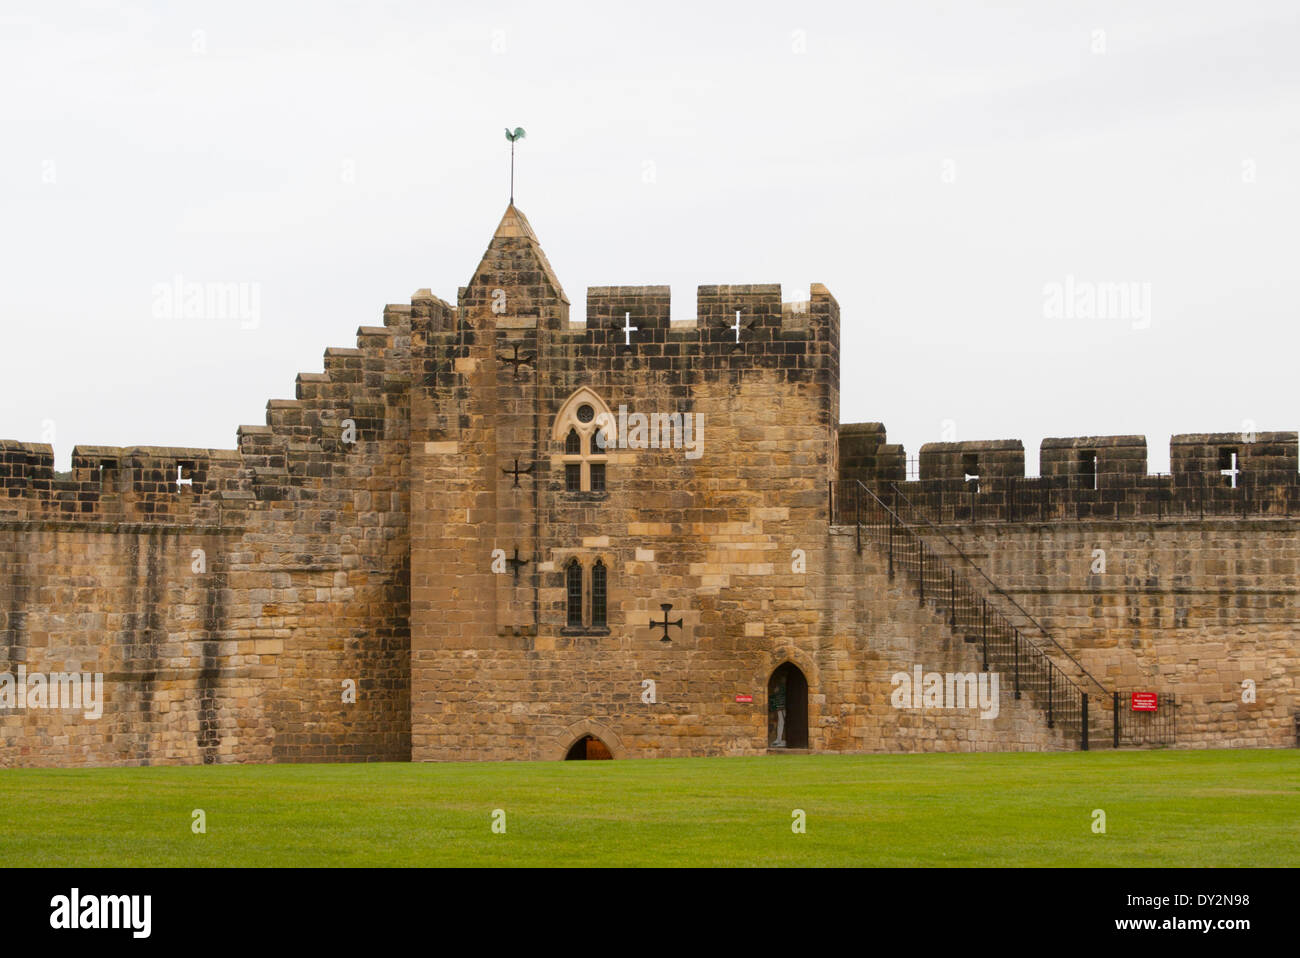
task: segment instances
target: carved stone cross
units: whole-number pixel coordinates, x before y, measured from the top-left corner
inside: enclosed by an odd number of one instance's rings
[[[526,558],[520,558],[517,546],[514,550],[514,557],[507,557],[505,561],[511,566],[515,579],[517,580],[520,568],[529,563],[530,560]]]
[[[532,473],[535,465],[531,464],[525,469],[521,469],[517,466],[519,461],[517,458],[513,460],[514,464],[514,469],[508,469],[502,467],[503,473],[514,476],[513,487],[520,487],[519,478],[522,475],[528,475]]]
[[[662,627],[665,631],[661,642],[671,642],[669,635],[669,627],[673,626],[681,628],[684,621],[680,618],[674,621],[668,620],[668,614],[673,606],[669,603],[663,603],[660,607],[665,617],[663,621],[656,621],[652,618],[649,623],[652,628]]]
[[[498,354],[498,359],[506,363],[513,365],[513,378],[518,379],[519,370],[522,365],[532,365],[532,362],[535,357],[535,353],[521,357],[519,354],[519,343],[513,343],[513,356],[507,356]]]

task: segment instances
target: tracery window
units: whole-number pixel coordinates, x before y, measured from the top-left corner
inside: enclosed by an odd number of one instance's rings
[[[593,562],[588,558],[573,556],[562,564],[564,591],[565,629],[569,632],[589,632],[608,633],[608,565],[605,557],[597,557]]]
[[[607,599],[607,591],[606,568],[602,560],[598,559],[592,568],[591,579],[591,593],[592,597],[591,612],[591,624],[593,628],[605,628],[607,623],[606,605]]]
[[[566,566],[567,626],[571,628],[581,628],[583,624],[582,614],[583,594],[583,577],[582,568],[576,557],[572,558]]]
[[[557,415],[552,433],[553,439],[563,444],[558,458],[564,469],[564,490],[570,493],[586,492],[603,493],[607,491],[607,467],[610,455],[605,445],[603,425],[613,421],[607,406],[593,390],[583,386],[568,398]]]

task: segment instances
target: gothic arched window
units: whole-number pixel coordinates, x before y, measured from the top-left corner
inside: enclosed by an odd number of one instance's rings
[[[604,402],[590,388],[582,387],[568,398],[556,418],[552,433],[554,440],[563,442],[563,453],[558,457],[564,469],[565,491],[604,493],[607,487],[608,439],[598,438],[611,434],[606,427],[613,423],[613,418]]]
[[[592,568],[591,589],[592,598],[591,611],[591,624],[593,628],[605,628],[607,623],[606,605],[607,599],[607,589],[606,568],[602,560],[598,559]]]
[[[582,568],[577,559],[573,557],[566,566],[567,625],[571,628],[581,628],[583,624],[582,618],[583,580]]]
[[[585,557],[574,555],[563,561],[560,566],[564,591],[564,629],[567,634],[609,634],[608,621],[609,571],[608,556]]]

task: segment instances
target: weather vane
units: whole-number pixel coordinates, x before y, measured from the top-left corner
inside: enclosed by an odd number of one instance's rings
[[[513,205],[514,162],[515,144],[517,140],[525,137],[526,133],[522,127],[516,127],[513,132],[508,128],[505,129],[505,136],[511,143],[511,166],[510,189],[510,205]]]

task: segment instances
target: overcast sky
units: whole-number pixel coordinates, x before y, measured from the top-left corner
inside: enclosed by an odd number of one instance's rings
[[[1022,438],[1033,475],[1043,436],[1146,434],[1152,471],[1167,469],[1170,433],[1295,428],[1300,307],[1300,18],[1290,2],[917,2],[815,4],[337,3],[5,3],[0,9],[0,438],[53,442],[61,469],[75,444],[233,447],[240,423],[262,423],[268,398],[292,398],[296,373],[320,371],[326,346],[354,346],[356,326],[381,324],[382,307],[427,286],[449,302],[469,279],[507,203],[509,152],[502,128],[521,126],[516,193],[581,318],[587,285],[671,284],[675,318],[692,318],[697,284],[781,282],[785,300],[807,300],[810,282],[825,283],[842,305],[843,422],[879,420],[913,456],[927,440]],[[255,319],[159,315],[158,286],[183,283],[241,283],[258,296]],[[1131,315],[1088,315],[1087,293],[1101,284],[1132,284]],[[1053,313],[1053,289],[1079,308]]]

